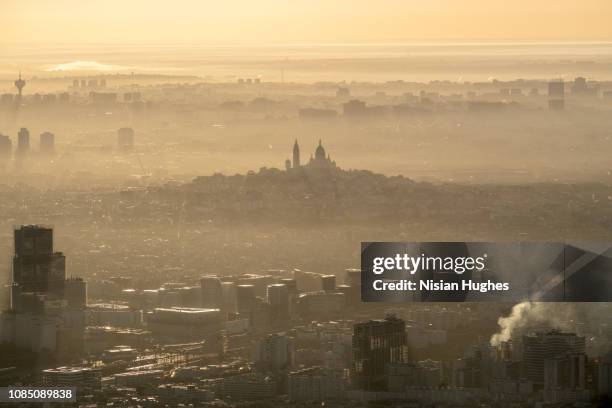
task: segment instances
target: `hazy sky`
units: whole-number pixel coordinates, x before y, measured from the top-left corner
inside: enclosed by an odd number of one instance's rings
[[[255,43],[390,42],[436,40],[454,41],[473,40],[612,40],[612,1],[608,0],[291,0],[69,0],[0,0],[0,42],[7,43],[25,42],[30,43],[189,43]]]

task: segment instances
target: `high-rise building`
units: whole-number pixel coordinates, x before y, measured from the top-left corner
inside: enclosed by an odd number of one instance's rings
[[[359,269],[351,268],[345,270],[345,275],[344,284],[345,284],[352,287],[356,287],[361,286],[361,270]]]
[[[266,369],[275,370],[281,370],[292,366],[293,364],[295,349],[293,339],[283,333],[268,334],[255,344],[253,351],[253,361]]]
[[[295,279],[291,278],[282,278],[280,282],[286,286],[288,290],[289,294],[293,295],[298,293],[297,282]]]
[[[9,136],[4,135],[0,134],[0,156],[7,156],[11,154],[12,150],[12,142]]]
[[[336,289],[336,276],[334,275],[324,275],[322,276],[321,277],[321,282],[322,290],[327,291],[332,291]]]
[[[387,386],[385,369],[388,364],[406,362],[408,357],[407,340],[405,321],[391,315],[382,320],[373,320],[355,324],[353,336],[353,364],[351,370],[351,380],[353,388],[365,390],[385,390]]]
[[[549,332],[540,332],[533,335],[527,335],[523,336],[523,361],[525,377],[537,385],[544,385],[545,361],[554,359],[569,354],[577,355],[585,353],[585,338],[572,333],[564,333],[557,330],[553,330]]]
[[[285,325],[288,323],[290,307],[290,303],[289,292],[287,286],[283,284],[273,284],[267,286],[267,300],[270,305],[271,321],[272,324],[278,327]]]
[[[75,309],[82,309],[86,307],[87,303],[87,285],[85,281],[81,278],[70,278],[65,281],[65,292],[64,297],[69,307]]]
[[[13,283],[18,284],[23,292],[31,292],[52,293],[63,296],[65,281],[65,257],[62,253],[53,251],[53,230],[48,227],[33,225],[25,225],[14,230],[14,238],[15,253],[13,259]]]
[[[236,285],[237,310],[241,314],[249,315],[253,308],[255,304],[255,300],[256,298],[255,293],[255,289],[254,285],[244,284],[246,285]]]
[[[235,313],[237,310],[237,303],[236,286],[235,282],[221,282],[221,286],[222,300],[221,310],[226,313]]]
[[[82,350],[85,325],[86,285],[84,280],[76,278],[65,280],[65,258],[63,254],[54,251],[52,228],[36,225],[24,225],[14,229],[14,251],[12,276],[10,309],[0,314],[0,340],[34,352],[56,352],[63,356],[69,354],[73,357]]]
[[[204,276],[200,279],[200,283],[202,294],[202,307],[207,308],[221,308],[222,298],[222,288],[221,281],[218,277],[214,276]]]
[[[40,134],[40,151],[46,153],[51,153],[54,151],[55,145],[55,136],[53,133],[49,132],[44,132]]]
[[[577,354],[568,353],[544,361],[544,389],[550,392],[554,395],[554,391],[561,389],[567,390],[570,389],[586,389],[586,376],[587,356],[584,354]]]
[[[26,153],[30,148],[30,134],[27,128],[21,128],[19,132],[18,133],[18,137],[17,152],[20,153]]]
[[[549,109],[554,110],[563,110],[565,107],[565,85],[563,80],[553,80],[548,83],[548,93]]]

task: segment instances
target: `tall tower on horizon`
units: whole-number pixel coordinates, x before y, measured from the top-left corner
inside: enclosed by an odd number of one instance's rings
[[[293,168],[297,168],[300,167],[300,151],[297,139],[296,138],[293,148]]]
[[[14,83],[14,84],[18,91],[18,98],[21,99],[22,95],[22,91],[26,84],[26,81],[22,79],[21,70],[19,73],[19,77]]]

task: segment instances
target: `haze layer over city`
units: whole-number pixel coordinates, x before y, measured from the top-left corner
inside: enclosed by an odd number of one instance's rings
[[[360,301],[361,242],[612,241],[612,30],[606,20],[612,10],[606,1],[517,2],[504,6],[483,1],[436,1],[431,5],[384,0],[373,8],[371,2],[231,2],[232,6],[185,0],[171,3],[100,1],[20,2],[9,0],[0,4],[0,22],[8,34],[0,40],[0,267],[2,317],[0,327],[0,379],[3,385],[76,386],[78,406],[104,406],[125,401],[126,406],[269,406],[273,405],[503,407],[560,406],[567,404],[606,406],[612,386],[612,330],[609,303],[368,303]]]

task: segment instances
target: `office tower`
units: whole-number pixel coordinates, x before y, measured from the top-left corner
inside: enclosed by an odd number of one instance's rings
[[[541,332],[531,335],[523,336],[523,361],[525,377],[536,385],[544,385],[544,373],[545,361],[554,359],[567,354],[585,354],[585,338],[572,333],[564,333],[557,330],[553,330],[545,333]]]
[[[222,286],[221,281],[218,277],[214,276],[205,276],[200,279],[200,283],[202,296],[202,307],[207,308],[221,308],[222,300]]]
[[[553,80],[548,83],[548,93],[549,109],[554,110],[563,110],[565,107],[565,86],[563,80]]]
[[[14,230],[14,239],[15,253],[13,259],[13,283],[20,285],[23,292],[33,292],[52,293],[62,296],[64,291],[65,275],[65,258],[62,253],[53,251],[53,232],[51,228],[35,225],[26,225]]]
[[[86,307],[87,303],[87,284],[83,279],[79,278],[70,278],[65,281],[65,291],[64,298],[67,302],[68,306],[73,309],[82,309]]]
[[[119,129],[117,133],[118,137],[118,148],[122,150],[130,150],[134,147],[135,131],[131,128],[125,127]]]
[[[361,286],[361,270],[352,268],[353,269],[346,269],[345,271],[345,275],[344,284],[353,287]]]
[[[574,83],[572,87],[572,93],[577,94],[584,94],[588,92],[588,88],[586,78],[582,77],[577,77],[574,79]]]
[[[17,152],[20,153],[26,153],[30,148],[30,136],[29,132],[27,128],[21,128],[19,132],[18,133],[18,137]]]
[[[267,300],[270,305],[271,319],[272,324],[277,327],[285,325],[288,323],[290,304],[288,288],[283,284],[273,284],[267,286]]]
[[[604,357],[598,362],[595,375],[597,379],[597,390],[600,395],[612,395],[612,355],[609,354]]]
[[[282,278],[280,282],[286,286],[288,290],[289,294],[294,295],[298,293],[297,282],[295,279],[291,278]]]
[[[255,303],[255,287],[252,285],[239,285],[236,287],[237,307],[239,314],[246,314],[248,315],[251,311]]]
[[[221,282],[221,286],[222,300],[221,310],[226,313],[236,313],[237,309],[237,305],[236,284],[233,282]]]
[[[407,338],[404,321],[394,316],[389,315],[383,320],[373,320],[355,324],[353,338],[353,364],[351,370],[351,381],[354,388],[365,390],[385,390],[387,385],[385,372],[386,364],[407,362]]]
[[[253,360],[264,369],[273,370],[281,370],[292,366],[294,361],[295,348],[293,340],[284,333],[268,334],[255,344],[253,351]]]
[[[586,389],[586,378],[587,356],[584,354],[572,354],[571,352],[544,361],[544,389],[548,391],[554,398],[554,391],[561,389],[567,390],[570,389]]]
[[[12,142],[9,136],[4,135],[0,134],[0,156],[7,156],[11,154],[12,150]]]
[[[40,151],[44,153],[51,153],[54,151],[55,141],[55,136],[53,133],[49,132],[44,132],[40,134]]]
[[[322,290],[327,291],[332,291],[336,289],[336,279],[335,275],[324,275],[322,276],[321,277],[321,282]]]

